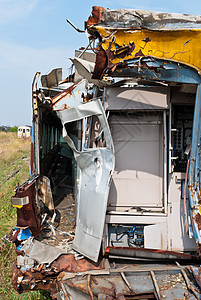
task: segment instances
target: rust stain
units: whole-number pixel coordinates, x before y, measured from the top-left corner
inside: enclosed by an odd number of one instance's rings
[[[132,40],[130,43],[129,41],[129,44],[124,46],[120,46],[116,43],[115,42],[116,50],[113,52],[115,57],[125,58],[126,56],[131,54],[135,48],[135,44]]]
[[[70,94],[68,95],[72,95],[72,91],[77,87],[80,82],[79,82],[75,84],[74,84],[65,90],[63,91],[58,95],[52,98],[52,106],[53,106],[57,103],[67,95]]]
[[[197,224],[199,230],[201,230],[201,216],[198,212],[195,216],[195,221]]]
[[[105,253],[105,255],[109,255],[110,254],[110,250],[114,249],[126,251],[132,251],[134,250],[140,253],[140,252],[158,254],[156,253],[161,254],[167,255],[167,257],[172,255],[177,256],[177,259],[181,259],[196,260],[198,259],[198,257],[184,253],[172,251],[167,250],[153,249],[142,248],[132,247],[107,247]]]
[[[115,286],[113,282],[109,280],[105,280],[101,281],[100,278],[97,278],[98,284],[98,288],[96,283],[96,285],[95,285],[92,280],[90,288],[94,296],[97,296],[97,294],[103,294],[111,297],[115,297],[116,295],[116,290]],[[89,294],[89,292],[87,280],[75,280],[71,279],[73,280],[66,280],[65,283],[72,288],[73,288],[77,289],[85,294]],[[116,281],[120,280],[118,279],[120,278],[116,278]],[[117,299],[116,297],[115,299]],[[121,278],[120,279],[121,281]]]
[[[36,237],[39,233],[41,229],[40,219],[39,219],[36,206],[36,190],[35,181],[34,181],[30,184],[26,183],[25,185],[16,191],[15,197],[20,198],[22,198],[28,196],[29,198],[29,203],[23,206],[21,209],[17,208],[17,226],[22,228],[29,227],[30,230],[34,237]]]
[[[100,79],[103,75],[106,69],[112,69],[113,72],[114,70],[118,64],[114,64],[112,61],[116,58],[119,58],[124,59],[126,56],[131,54],[135,48],[135,45],[133,41],[132,41],[127,45],[121,46],[116,43],[114,43],[115,45],[115,50],[111,50],[112,46],[112,42],[109,43],[109,46],[106,51],[102,48],[101,47],[96,57],[96,61],[95,66],[93,73],[93,79]]]
[[[86,23],[86,28],[91,27],[92,25],[100,23],[101,19],[101,14],[103,10],[104,12],[105,8],[97,6],[93,6],[92,9],[92,16],[89,17],[87,22]]]
[[[163,249],[163,235],[161,231],[161,249]]]
[[[19,283],[18,282],[18,277],[24,276],[23,275],[20,269],[17,268],[16,264],[13,264],[12,271],[12,284],[15,290],[18,290]]]
[[[102,260],[97,263],[92,262],[87,259],[75,260],[75,259],[74,255],[61,255],[57,260],[53,262],[52,267],[52,268],[55,272],[59,272],[63,271],[76,273],[78,272],[82,272],[90,270],[100,270],[104,268],[104,261]]]
[[[97,55],[96,56],[96,60],[95,67],[94,67],[92,79],[100,79],[102,76],[106,67],[107,67],[107,63],[108,61],[106,53],[101,47]]]
[[[86,278],[82,280],[81,278],[81,280],[77,278],[64,281],[63,283],[68,285],[68,286],[77,290],[85,294],[90,295],[91,299],[96,299],[94,298],[101,296],[99,295],[104,295],[104,299],[113,299],[124,300],[128,298],[129,299],[158,299],[154,291],[138,293],[134,292],[129,290],[127,286],[125,285],[121,288],[121,292],[118,292],[118,286],[122,284],[122,278],[119,276],[115,276],[115,278],[108,279],[104,279],[99,277],[97,277],[96,282],[97,280],[97,284],[96,285],[93,281],[93,277],[92,276],[88,276],[86,280]],[[89,279],[91,280],[90,285],[89,287]]]

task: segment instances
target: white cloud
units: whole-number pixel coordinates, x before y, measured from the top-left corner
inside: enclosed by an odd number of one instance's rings
[[[40,0],[0,0],[0,23],[6,23],[20,19],[29,14],[34,8],[38,2]]]

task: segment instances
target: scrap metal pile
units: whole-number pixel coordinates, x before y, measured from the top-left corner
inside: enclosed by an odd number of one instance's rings
[[[54,69],[49,74],[41,76],[41,87],[38,82],[41,73],[36,73],[32,86],[33,128],[31,159],[31,179],[16,188],[15,194],[11,199],[11,204],[17,208],[17,223],[7,240],[16,244],[17,261],[13,268],[13,286],[19,293],[39,289],[50,291],[53,299],[190,299],[201,299],[200,258],[201,233],[200,228],[200,131],[199,120],[201,112],[201,62],[200,58],[201,16],[159,13],[139,10],[111,10],[95,6],[85,26],[90,42],[84,50],[78,51],[72,60],[74,71],[66,79],[62,79],[62,69]],[[191,148],[190,158],[186,148]],[[192,113],[187,115],[190,106]],[[187,110],[182,109],[186,103]],[[187,188],[189,193],[187,198],[186,193]],[[174,228],[178,229],[178,236]]]

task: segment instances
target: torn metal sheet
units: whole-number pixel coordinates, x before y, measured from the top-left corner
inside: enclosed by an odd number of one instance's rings
[[[33,268],[35,263],[34,259],[27,257],[21,256],[23,255],[18,255],[17,258],[17,267],[20,268],[22,267],[25,271],[25,269],[29,269]]]
[[[199,58],[201,53],[201,16],[161,13],[137,10],[111,10],[95,6],[85,26],[89,42],[72,60],[74,67],[68,77],[62,80],[61,69],[57,69],[42,77],[42,87],[38,88],[37,84],[40,73],[36,73],[32,87],[33,119],[33,129],[31,163],[31,173],[36,175],[29,181],[17,187],[15,196],[11,200],[12,204],[17,207],[17,226],[11,231],[10,236],[2,240],[16,243],[17,263],[13,268],[13,285],[18,292],[41,289],[50,291],[53,299],[165,299],[200,299],[201,213],[201,173],[200,152],[201,128],[200,124],[201,104],[201,63]],[[175,260],[183,261],[186,267],[176,265]],[[150,237],[150,228],[154,229],[154,236]],[[94,53],[86,52],[90,48]]]
[[[199,72],[195,69],[181,63],[179,64],[173,61],[163,60],[165,59],[159,59],[151,57],[144,57],[140,58],[136,58],[128,60],[120,65],[116,67],[116,69],[107,71],[108,75],[112,76],[123,77],[129,77],[140,78],[148,80],[159,81],[172,82],[192,84],[198,84],[201,82],[201,78]]]
[[[93,272],[95,270],[99,271],[103,269],[104,269],[104,259],[101,260],[96,263],[95,263],[84,258],[79,260],[76,260],[74,256],[75,255],[62,255],[57,259],[55,260],[51,266],[51,267],[54,271],[58,273],[61,272],[73,272],[74,274],[84,272],[90,271],[91,270]]]
[[[47,206],[49,210],[54,210],[53,196],[52,195],[51,187],[49,178],[48,178],[45,176],[40,176],[37,181],[38,196],[39,200],[43,201],[43,203]]]
[[[143,272],[127,271],[114,270],[110,275],[104,275],[97,276],[90,275],[79,277],[65,279],[64,276],[59,283],[60,291],[60,295],[66,294],[66,299],[96,299],[94,298],[103,299],[165,299],[163,298],[172,299],[183,299],[183,297],[188,297],[192,299],[200,299],[199,294],[195,286],[192,285],[193,291],[187,289],[185,281],[180,270],[146,271]]]
[[[98,21],[89,19],[86,27],[91,37],[99,37],[100,44],[99,51],[97,55],[93,79],[100,79],[108,68],[114,70],[118,65],[130,59],[142,57],[150,57],[162,59],[183,63],[194,68],[200,72],[201,68],[201,62],[195,58],[200,57],[201,49],[198,40],[201,35],[201,16],[196,16],[153,12],[133,10],[104,10],[100,7]]]
[[[77,71],[81,77],[86,79],[90,83],[92,83],[96,85],[97,86],[101,87],[110,85],[110,82],[106,81],[107,80],[102,80],[92,79],[92,74],[94,69],[95,63],[91,62],[89,62],[80,58],[76,57],[73,59],[71,59]]]
[[[99,18],[93,20],[93,25],[98,23],[102,26],[106,27],[106,28],[110,27],[119,28],[130,28],[141,27],[152,30],[171,30],[189,29],[201,29],[201,16],[195,15],[174,13],[170,13],[150,11],[146,10],[134,9],[104,9],[101,7],[93,7],[92,15],[99,13]],[[91,21],[86,25],[91,26],[92,24],[91,19],[88,19]]]
[[[75,84],[74,84],[51,99],[53,110],[61,110],[68,109],[68,108],[76,106],[82,103],[83,101],[83,99],[86,95],[86,88],[85,90],[86,84],[86,80],[84,79],[79,82]]]
[[[53,86],[58,86],[59,82],[62,81],[62,68],[58,68],[56,69],[52,69],[50,73],[46,75],[42,75],[41,78],[41,82],[43,87],[46,87],[51,88]]]
[[[75,239],[74,238],[73,245],[74,249],[94,261],[98,260],[101,244],[105,219],[110,182],[110,178],[114,169],[114,150],[113,143],[109,127],[101,101],[98,99],[64,111],[58,111],[57,113],[61,120],[63,125],[63,136],[64,138],[72,149],[76,160],[81,171],[79,182],[78,209],[77,214],[77,219]],[[97,148],[95,149],[91,148],[82,152],[77,150],[73,142],[68,135],[65,128],[65,124],[76,120],[80,120],[87,117],[93,116],[94,115],[98,116],[106,141],[106,148]]]
[[[51,263],[62,254],[66,252],[62,251],[61,250],[61,249],[51,246],[50,246],[31,238],[32,239],[29,239],[21,249],[21,251],[23,251],[28,258],[35,260],[38,264],[42,264],[44,263],[49,264]]]

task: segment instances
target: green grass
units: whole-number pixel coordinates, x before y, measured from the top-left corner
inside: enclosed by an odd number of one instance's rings
[[[7,132],[0,132],[0,238],[6,234],[8,235],[16,223],[16,209],[10,205],[10,197],[14,195],[15,188],[18,184],[21,184],[29,178],[29,167],[30,147],[30,139],[17,139],[17,133]],[[38,291],[30,292],[19,295],[12,287],[12,272],[11,272],[13,264],[16,260],[15,247],[13,244],[7,244],[0,252],[0,300],[8,299],[11,300],[20,300],[51,299],[46,291]],[[7,180],[8,176],[20,168],[19,172]]]

